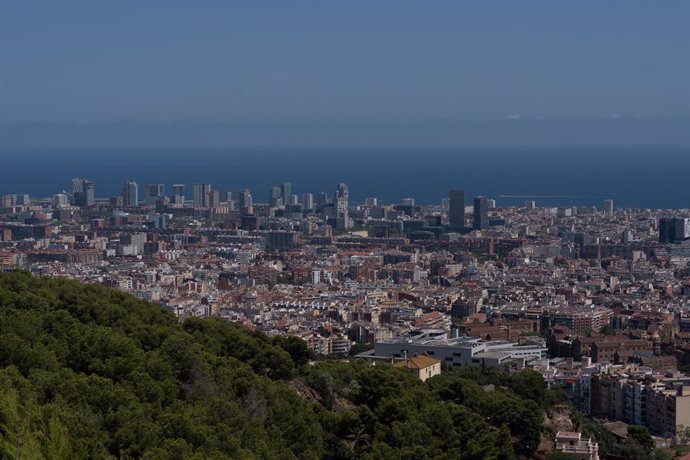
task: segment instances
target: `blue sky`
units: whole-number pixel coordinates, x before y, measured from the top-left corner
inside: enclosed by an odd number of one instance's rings
[[[0,122],[12,121],[213,120],[419,120],[434,119],[489,120],[557,118],[690,116],[690,1],[474,1],[246,1],[32,1],[6,0],[0,4]]]

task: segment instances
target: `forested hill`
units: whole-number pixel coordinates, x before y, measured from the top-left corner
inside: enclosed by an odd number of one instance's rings
[[[217,319],[190,319],[182,323],[156,305],[104,287],[54,279],[34,277],[24,272],[0,274],[0,458],[78,459],[83,458],[214,459],[226,458],[303,459],[403,458],[508,459],[517,455],[532,456],[537,446],[548,396],[540,376],[527,371],[513,376],[497,373],[491,375],[474,368],[438,376],[423,384],[406,372],[387,365],[328,361],[310,365],[307,347],[300,339],[268,338]],[[498,380],[503,384],[490,391],[480,385]]]

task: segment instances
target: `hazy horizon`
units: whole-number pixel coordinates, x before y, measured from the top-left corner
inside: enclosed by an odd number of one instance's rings
[[[33,149],[124,149],[201,148],[279,150],[301,149],[331,151],[403,149],[421,152],[468,148],[583,147],[650,147],[650,154],[657,147],[690,148],[690,117],[668,117],[664,118],[622,118],[470,121],[466,120],[400,120],[396,121],[364,120],[341,121],[329,120],[264,120],[208,121],[173,120],[156,122],[126,121],[69,123],[65,122],[24,122],[0,123],[0,152]]]

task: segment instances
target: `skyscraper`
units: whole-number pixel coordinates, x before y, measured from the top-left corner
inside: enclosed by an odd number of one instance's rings
[[[449,190],[449,218],[450,230],[454,232],[463,232],[464,230],[465,213],[464,190],[458,189]]]
[[[605,200],[604,201],[604,206],[603,204],[604,209],[603,209],[605,214],[612,215],[614,211],[614,203],[612,199],[607,199]]]
[[[349,214],[349,188],[347,184],[343,183],[339,183],[335,195],[336,228],[341,229],[346,229],[350,227]]]
[[[193,195],[193,204],[194,208],[209,208],[209,193],[211,190],[211,184],[206,184],[198,183],[194,184]]]
[[[122,193],[123,201],[123,205],[127,207],[134,207],[138,206],[138,184],[134,181],[127,181],[123,186]]]
[[[273,206],[276,206],[284,202],[282,199],[282,188],[279,186],[275,186],[270,188],[269,193],[269,204]]]
[[[326,192],[320,192],[319,194],[318,205],[321,209],[325,206],[330,203],[329,194]]]
[[[284,204],[288,204],[292,193],[291,182],[283,182],[280,187],[281,187],[281,195]]]
[[[658,223],[659,237],[659,242],[663,244],[674,243],[679,243],[690,238],[690,219],[686,218],[661,218]]]
[[[165,195],[165,188],[164,184],[148,184],[146,190],[147,190],[146,201],[149,204],[154,205],[159,199]]]
[[[208,207],[211,208],[217,208],[220,204],[220,192],[216,190],[210,190],[208,194]]]
[[[87,207],[91,207],[95,205],[95,182],[88,180],[83,180],[83,191],[84,195],[83,202],[83,206]]]
[[[252,206],[252,197],[251,193],[249,189],[242,189],[238,194],[238,199],[239,203],[238,203],[241,208],[247,208]]]
[[[314,198],[313,194],[309,193],[305,193],[303,196],[303,201],[302,203],[304,207],[304,209],[313,209],[314,207]]]
[[[185,198],[185,184],[173,184],[172,189],[172,194],[171,201],[175,204],[184,204]]]
[[[220,191],[219,194],[220,202],[223,203],[228,203],[232,201],[232,193],[229,191]]]
[[[73,204],[80,207],[90,207],[95,205],[95,197],[94,182],[89,180],[83,179],[75,178],[72,180],[73,198]]]
[[[473,223],[473,229],[478,230],[484,229],[488,227],[488,213],[489,203],[487,198],[480,196],[474,198]]]

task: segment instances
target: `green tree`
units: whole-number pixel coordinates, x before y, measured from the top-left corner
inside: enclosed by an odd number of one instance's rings
[[[637,425],[628,425],[628,437],[633,441],[642,447],[647,454],[648,454],[653,450],[655,445],[652,437],[647,428],[643,426]]]

